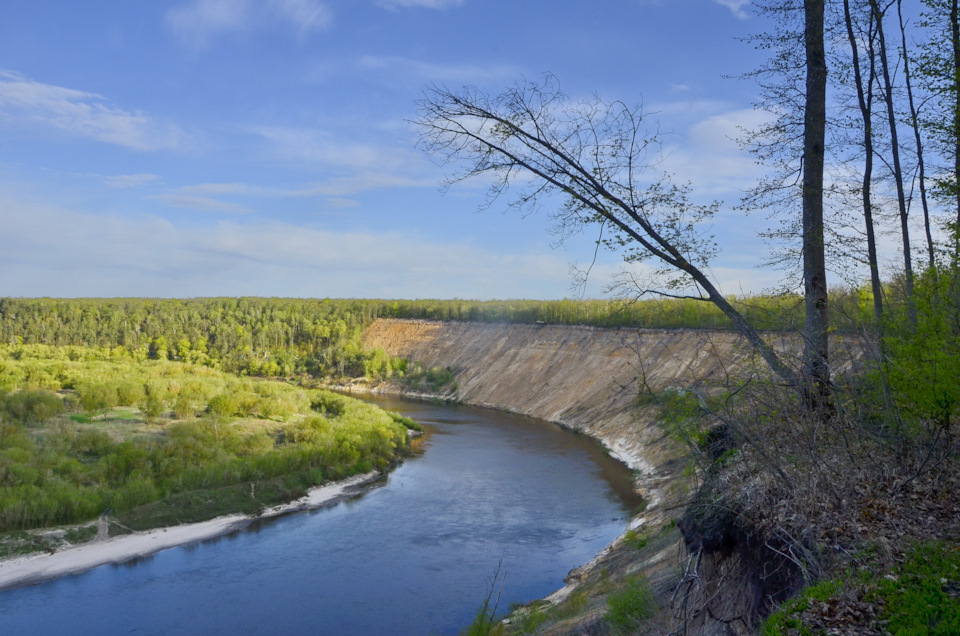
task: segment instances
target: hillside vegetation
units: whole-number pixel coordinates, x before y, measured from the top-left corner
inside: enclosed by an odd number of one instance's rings
[[[162,360],[138,360],[120,350],[40,345],[0,345],[0,532],[7,550],[36,549],[36,544],[20,531],[88,521],[110,511],[114,522],[126,531],[203,520],[227,513],[256,513],[267,506],[301,497],[311,486],[391,465],[409,448],[407,428],[416,424],[371,405],[326,391],[230,374],[197,364]]]

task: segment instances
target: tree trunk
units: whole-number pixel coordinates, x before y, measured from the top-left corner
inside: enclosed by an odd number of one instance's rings
[[[909,232],[908,216],[899,151],[898,133],[892,83],[889,68],[889,62],[883,27],[884,16],[877,0],[869,0],[876,19],[880,58],[884,89],[884,97],[890,130],[891,156],[893,164],[893,174],[897,195],[898,208],[901,225],[905,281],[905,289],[909,319],[912,326],[916,328],[917,318],[914,291],[914,279]]]
[[[960,13],[958,13],[958,0],[951,0],[949,16],[951,33],[952,53],[952,88],[954,92],[954,107],[952,119],[952,134],[954,142],[954,183],[957,212],[957,232],[960,232]],[[956,242],[956,249],[960,250],[960,242]]]
[[[903,53],[904,81],[907,92],[911,126],[914,132],[918,171],[917,176],[923,214],[928,256],[928,266],[935,274],[935,254],[928,201],[926,191],[926,179],[924,153],[918,113],[915,103],[910,72],[910,56],[908,52],[908,44],[906,36],[906,29],[902,13],[902,0],[897,0],[898,18],[901,35],[901,44]]]
[[[806,89],[804,115],[802,217],[803,272],[804,276],[805,310],[804,389],[808,400],[814,408],[821,408],[829,402],[830,372],[828,358],[828,308],[825,257],[823,208],[827,70],[824,43],[824,0],[804,0],[804,40],[806,63]]]
[[[873,83],[875,76],[875,69],[873,47],[872,18],[867,40],[869,60],[868,80],[864,82],[861,70],[858,41],[853,28],[853,21],[848,0],[844,0],[844,12],[845,24],[852,57],[855,85],[863,127],[864,168],[861,195],[867,242],[868,258],[875,319],[878,325],[882,319],[883,305],[883,291],[879,272],[871,192],[874,152],[872,123]]]

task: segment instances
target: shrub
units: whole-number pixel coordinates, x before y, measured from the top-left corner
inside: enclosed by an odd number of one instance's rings
[[[607,611],[604,615],[604,621],[614,634],[627,634],[634,633],[641,622],[653,616],[656,610],[656,602],[645,577],[641,574],[636,574],[627,578],[622,588],[610,594],[607,599]]]

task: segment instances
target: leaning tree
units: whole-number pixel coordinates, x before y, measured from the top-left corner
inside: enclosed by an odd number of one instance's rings
[[[449,183],[485,176],[491,183],[486,205],[498,200],[513,185],[507,204],[525,212],[542,206],[549,209],[561,240],[591,225],[599,227],[601,244],[621,252],[626,262],[652,262],[659,284],[651,287],[646,280],[634,279],[640,293],[652,292],[666,296],[714,303],[752,345],[776,374],[792,385],[802,379],[775,352],[718,289],[706,272],[717,247],[705,227],[718,205],[696,205],[688,199],[688,187],[675,185],[657,166],[660,151],[657,135],[649,130],[642,108],[598,98],[576,102],[562,93],[555,77],[547,74],[541,82],[521,82],[493,98],[470,86],[457,91],[437,86],[428,87],[418,103],[419,146],[457,168]]]

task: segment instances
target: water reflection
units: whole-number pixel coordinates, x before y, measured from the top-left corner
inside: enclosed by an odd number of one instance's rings
[[[33,587],[0,593],[0,633],[60,634],[111,633],[163,634],[170,633],[406,634],[455,633],[472,618],[501,559],[506,577],[502,603],[524,602],[553,592],[570,569],[588,561],[622,530],[630,509],[636,505],[628,471],[605,455],[591,440],[529,418],[472,408],[386,399],[378,403],[428,425],[423,455],[410,458],[366,495],[325,510],[257,522],[247,530],[196,545],[173,549],[123,566],[106,567]]]

